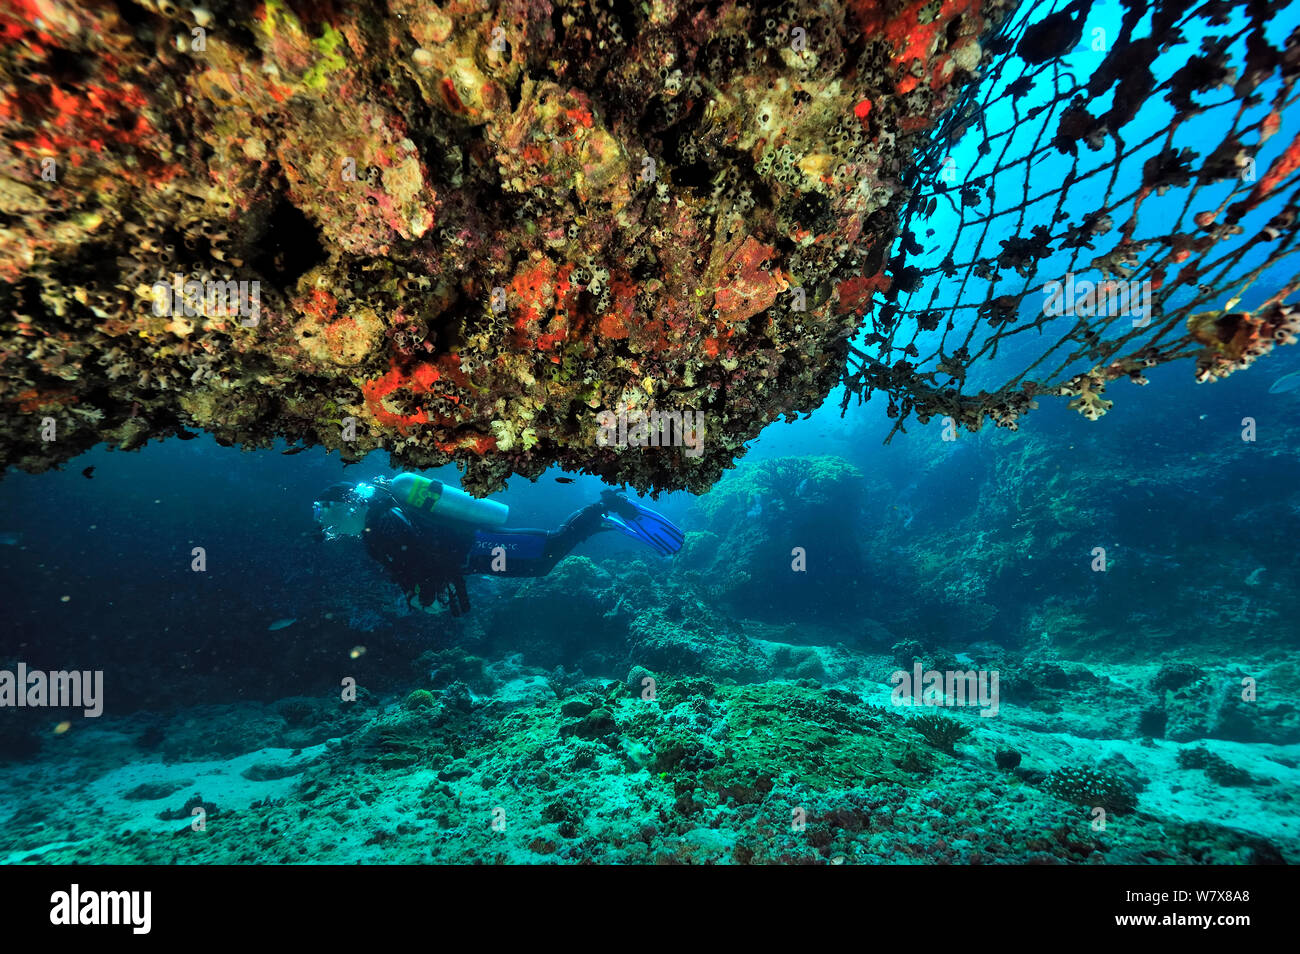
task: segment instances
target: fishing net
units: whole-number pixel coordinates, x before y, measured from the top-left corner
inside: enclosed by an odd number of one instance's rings
[[[973,432],[987,419],[1012,429],[1040,395],[1066,395],[1070,406],[1094,421],[1113,405],[1107,386],[1121,377],[1144,386],[1146,369],[1185,358],[1199,381],[1214,381],[1248,365],[1300,332],[1300,314],[1290,302],[1300,282],[1294,263],[1300,138],[1277,135],[1295,104],[1294,84],[1300,65],[1300,29],[1276,16],[1275,5],[1247,0],[1105,4],[1048,1],[1024,3],[990,41],[995,57],[920,154],[906,183],[912,194],[887,268],[892,281],[867,307],[865,332],[849,350],[842,410],[883,391],[893,423],[886,442],[914,415],[921,423],[943,416]]]

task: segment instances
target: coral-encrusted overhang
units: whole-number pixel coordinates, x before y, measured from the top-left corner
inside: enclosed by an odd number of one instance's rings
[[[512,473],[534,476],[554,463],[647,488],[708,488],[767,422],[818,406],[841,373],[847,339],[890,284],[884,260],[905,198],[899,172],[980,64],[980,38],[1004,16],[1010,0],[786,5],[780,19],[767,7],[661,2],[613,13],[581,0],[538,5],[305,4],[282,0],[208,10],[145,2],[127,19],[112,5],[23,0],[0,11],[0,124],[5,225],[0,230],[0,446],[4,464],[40,471],[102,440],[125,447],[199,427],[225,442],[265,448],[275,436],[324,446],[352,460],[381,447],[408,468],[459,462],[473,491],[493,491]],[[705,420],[703,453],[603,446],[596,439],[600,411],[696,410]],[[158,312],[157,281],[195,290],[180,313]],[[212,285],[236,289],[241,311],[210,307]],[[53,419],[59,439],[42,441],[41,423]]]

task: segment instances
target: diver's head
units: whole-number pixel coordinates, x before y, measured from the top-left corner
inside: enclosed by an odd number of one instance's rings
[[[359,537],[364,533],[367,509],[376,489],[373,484],[363,482],[355,485],[342,482],[329,486],[313,503],[313,517],[325,540],[333,540],[342,537]]]

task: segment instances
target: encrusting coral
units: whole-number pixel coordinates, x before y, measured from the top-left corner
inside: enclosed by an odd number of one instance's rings
[[[837,380],[864,301],[881,286],[905,195],[900,171],[981,66],[983,37],[1004,17],[1009,0],[836,4],[815,2],[617,5],[394,1],[382,6],[290,0],[214,0],[208,5],[17,0],[0,11],[0,132],[6,149],[0,181],[0,462],[39,472],[103,440],[125,448],[199,427],[223,443],[265,448],[277,436],[337,450],[350,461],[383,447],[400,466],[463,465],[469,489],[488,493],[513,472],[533,477],[554,463],[645,487],[706,489],[767,422],[818,406]],[[702,455],[636,453],[596,444],[596,413],[657,409],[703,413],[707,436]],[[241,310],[209,306],[212,285],[234,283]],[[156,282],[174,286],[179,307],[157,309]],[[250,316],[246,290],[261,294]]]
[[[1137,797],[1131,785],[1110,770],[1073,766],[1058,769],[1048,774],[1043,783],[1043,788],[1062,799],[1080,805],[1115,812],[1131,812],[1137,807]]]

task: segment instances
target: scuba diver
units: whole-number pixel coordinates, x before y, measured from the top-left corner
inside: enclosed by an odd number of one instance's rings
[[[682,531],[664,517],[612,490],[602,491],[600,500],[572,513],[557,530],[505,529],[509,507],[497,501],[480,499],[433,479],[404,472],[390,479],[380,478],[354,485],[345,482],[331,485],[313,504],[313,515],[323,540],[360,536],[368,553],[402,589],[412,609],[417,601],[425,611],[436,601],[458,617],[470,609],[464,577],[473,573],[516,577],[545,575],[578,544],[600,531],[615,530],[648,545],[662,556],[680,551],[684,538]]]

